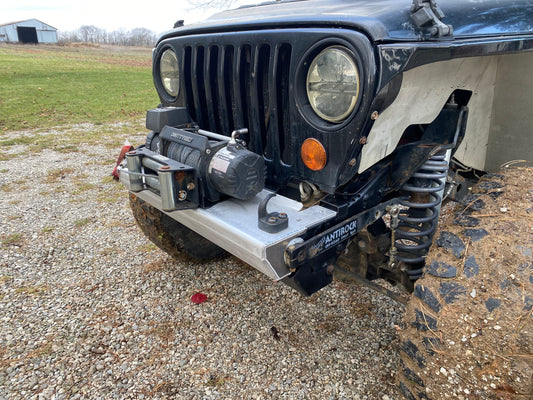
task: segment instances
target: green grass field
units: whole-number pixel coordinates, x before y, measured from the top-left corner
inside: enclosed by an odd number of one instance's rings
[[[151,77],[151,48],[132,48],[109,46],[93,47],[81,46],[11,45],[1,44],[0,49],[0,131],[7,131],[42,128],[87,122],[98,124],[108,122],[129,120],[142,117],[148,109],[156,107],[159,102]]]

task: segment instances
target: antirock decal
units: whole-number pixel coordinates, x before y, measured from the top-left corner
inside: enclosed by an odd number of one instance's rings
[[[315,254],[325,250],[337,244],[353,235],[357,233],[357,221],[352,221],[339,228],[331,233],[324,236],[319,242],[315,243],[312,247]]]

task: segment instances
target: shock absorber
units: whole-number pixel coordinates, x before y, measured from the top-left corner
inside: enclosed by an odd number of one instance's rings
[[[403,185],[402,190],[407,194],[399,203],[403,206],[398,216],[398,227],[396,231],[394,243],[397,252],[396,259],[403,262],[406,267],[409,278],[413,281],[422,276],[425,258],[427,254],[437,227],[444,186],[449,166],[447,154],[444,149],[430,158],[415,172],[408,182]]]

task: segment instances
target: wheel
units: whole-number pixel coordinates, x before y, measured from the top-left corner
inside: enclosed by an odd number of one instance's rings
[[[200,235],[174,220],[154,207],[139,198],[134,194],[130,192],[130,204],[135,220],[147,238],[164,251],[175,258],[183,258],[184,254],[198,260],[210,260],[226,254],[224,250]]]
[[[453,210],[444,211],[434,244],[428,255],[424,274],[416,283],[404,317],[404,326],[400,333],[400,361],[398,377],[400,389],[406,399],[533,399],[533,168],[507,168],[499,173],[485,175],[476,185],[463,205]]]

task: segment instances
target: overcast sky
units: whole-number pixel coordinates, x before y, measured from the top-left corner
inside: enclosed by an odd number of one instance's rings
[[[151,1],[103,0],[5,0],[0,2],[0,24],[35,18],[62,31],[68,31],[76,29],[83,25],[94,25],[109,32],[122,28],[128,30],[139,27],[146,28],[158,33],[171,29],[177,20],[184,19],[186,24],[201,20],[215,13],[217,9],[205,10],[192,10],[186,0],[157,0]],[[238,0],[235,4],[245,4],[258,3],[258,0]]]

